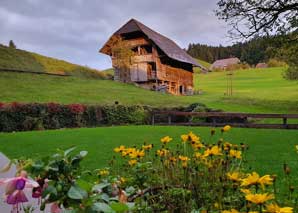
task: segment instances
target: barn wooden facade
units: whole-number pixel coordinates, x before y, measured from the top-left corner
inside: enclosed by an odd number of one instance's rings
[[[110,38],[99,51],[112,57],[112,61],[115,72],[114,75],[114,80],[125,82],[134,82],[142,87],[153,90],[166,92],[177,95],[191,95],[193,92],[193,66],[203,67],[199,64],[173,41],[158,33],[149,28],[135,19],[131,19],[110,37]],[[113,38],[119,36],[124,40],[129,47],[133,52],[133,56],[132,63],[127,74],[122,67],[117,67],[114,62],[117,58],[113,54]]]

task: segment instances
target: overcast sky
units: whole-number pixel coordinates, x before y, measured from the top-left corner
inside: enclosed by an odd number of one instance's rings
[[[176,42],[181,48],[187,48],[189,43],[200,43],[214,45],[225,45],[229,44],[229,40],[226,36],[227,32],[227,27],[224,22],[217,20],[213,12],[216,7],[217,0],[0,0],[0,43],[7,44],[12,39],[18,48],[65,60],[82,65],[87,65],[93,68],[102,69],[111,67],[111,62],[108,56],[98,53],[98,51],[112,34],[130,19],[134,18],[156,31],[168,37]]]

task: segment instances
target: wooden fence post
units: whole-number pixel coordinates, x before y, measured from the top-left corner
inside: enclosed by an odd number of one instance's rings
[[[151,121],[152,125],[156,124],[155,123],[155,115],[153,111]]]
[[[283,124],[285,129],[287,126],[287,118],[284,117],[283,120]]]
[[[171,114],[168,114],[168,123],[170,126],[172,122],[171,119]]]

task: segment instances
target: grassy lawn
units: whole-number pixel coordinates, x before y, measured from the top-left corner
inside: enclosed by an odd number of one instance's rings
[[[100,104],[112,104],[116,100],[124,104],[141,104],[155,106],[177,106],[188,105],[195,102],[206,103],[209,107],[222,109],[226,111],[243,112],[272,112],[283,113],[298,112],[298,82],[292,81],[287,81],[282,78],[282,74],[283,68],[271,68],[267,69],[259,69],[236,71],[234,75],[234,96],[231,98],[224,95],[226,88],[226,75],[222,72],[206,74],[195,74],[195,88],[204,90],[202,95],[186,96],[175,96],[153,92],[139,88],[135,86],[106,80],[85,79],[74,77],[62,77],[27,74],[0,72],[0,102],[6,102],[18,101],[21,102],[46,102]]]
[[[12,133],[0,133],[0,151],[12,158],[17,158],[22,156],[36,158],[53,153],[58,148],[66,149],[72,146],[77,146],[77,150],[87,150],[89,153],[83,165],[90,169],[105,167],[113,155],[113,148],[122,144],[127,146],[140,145],[144,142],[151,143],[158,145],[161,137],[168,135],[175,139],[173,143],[178,142],[182,133],[187,133],[191,131],[201,136],[206,142],[209,141],[210,128],[199,127],[170,127],[148,126],[124,126],[120,127],[113,127],[91,128],[61,130],[24,132]],[[232,130],[224,135],[225,140],[234,143],[248,143],[250,147],[247,154],[247,158],[251,166],[251,170],[255,170],[263,174],[268,173],[282,175],[283,163],[288,163],[293,171],[294,175],[298,176],[298,157],[293,146],[298,143],[298,131],[294,130],[278,130],[250,129],[232,128]],[[217,138],[222,136],[218,133]]]

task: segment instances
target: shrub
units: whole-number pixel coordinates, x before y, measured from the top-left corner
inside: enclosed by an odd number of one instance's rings
[[[268,67],[285,67],[288,65],[283,61],[276,59],[272,58],[274,59],[269,59],[267,63],[268,65]]]
[[[294,66],[289,66],[285,71],[283,75],[285,79],[290,80],[298,80],[298,66],[296,65],[292,65]]]
[[[103,111],[105,119],[106,124],[144,124],[148,123],[148,121],[149,113],[141,106],[130,106],[118,105],[115,105],[111,106],[107,106],[103,107]]]

